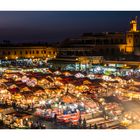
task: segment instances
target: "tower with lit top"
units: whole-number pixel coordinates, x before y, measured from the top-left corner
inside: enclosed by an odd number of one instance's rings
[[[137,32],[137,15],[135,19],[130,21],[130,32]]]
[[[133,53],[137,55],[140,55],[140,30],[137,29],[137,15],[136,18],[130,21],[130,29],[126,34],[126,44],[127,42],[126,51],[128,53]]]

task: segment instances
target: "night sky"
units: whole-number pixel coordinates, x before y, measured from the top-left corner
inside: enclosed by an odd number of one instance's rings
[[[71,37],[79,36],[81,34],[85,32],[107,32],[105,31],[112,32],[116,31],[119,32],[124,32],[128,30],[129,30],[129,21],[137,16],[138,16],[138,21],[140,26],[140,12],[103,12],[105,11],[100,12],[94,11],[84,12],[76,11],[78,12],[66,11],[61,12],[55,11],[56,12],[51,11],[33,12],[18,12],[10,11],[6,12],[2,11],[0,13],[0,41],[4,40],[8,40],[21,42],[34,41],[43,41],[52,42],[61,41],[66,38]]]

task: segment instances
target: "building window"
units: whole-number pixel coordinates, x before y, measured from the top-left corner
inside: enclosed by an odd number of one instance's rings
[[[100,40],[98,38],[96,41],[97,46],[98,45],[100,44]]]
[[[30,53],[31,55],[31,50]]]
[[[6,54],[4,50],[3,53],[4,56]]]
[[[9,56],[11,54],[9,50],[8,53]]]
[[[107,39],[105,39],[104,42],[104,44],[109,44],[109,40]]]
[[[41,52],[43,55],[43,50]]]
[[[83,52],[81,50],[79,53],[80,56],[83,56]],[[54,52],[53,51],[53,53],[54,53]]]
[[[87,44],[91,44],[92,42],[92,40],[85,40],[86,45]]]
[[[70,50],[69,52],[68,50],[67,55],[69,55],[70,57],[71,53]]]
[[[113,43],[114,45],[114,40],[113,39],[110,40],[112,45]]]
[[[125,49],[121,49],[121,52],[125,53]]]
[[[34,54],[34,50],[32,53]]]
[[[92,40],[92,44],[95,44],[95,40]]]
[[[123,39],[120,39],[120,43],[123,43]]]
[[[36,54],[39,54],[39,51],[36,51]]]
[[[114,54],[115,53],[115,49],[113,47],[111,50],[111,54]]]
[[[107,48],[106,51],[106,53],[109,53],[109,48]]]
[[[128,35],[128,37],[132,37],[132,35]]]
[[[137,38],[140,36],[136,35],[133,37]]]
[[[85,44],[85,40],[82,40],[81,43],[84,44]]]
[[[28,54],[28,51],[26,51],[26,54]]]
[[[100,49],[100,53],[103,54],[103,49]]]
[[[16,56],[16,51],[14,53]]]
[[[22,51],[20,51],[20,55],[22,55]]]
[[[117,38],[115,41],[115,44],[118,44],[119,42]]]
[[[44,54],[46,54],[46,51],[44,49]]]

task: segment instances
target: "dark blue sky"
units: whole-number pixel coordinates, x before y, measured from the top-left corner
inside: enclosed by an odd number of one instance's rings
[[[89,11],[83,12],[79,11],[75,12],[69,11],[57,12],[59,11],[52,12],[54,11],[30,12],[16,12],[10,11],[6,12],[2,11],[0,13],[0,40],[7,39],[5,40],[18,41],[46,41],[50,42],[55,41],[61,41],[66,38],[78,36],[84,32],[103,32],[107,31],[110,32],[117,31],[124,32],[128,30],[129,30],[129,21],[137,16],[138,16],[138,20],[140,25],[140,12],[126,12],[128,11],[122,12],[106,12],[102,11],[102,12]]]

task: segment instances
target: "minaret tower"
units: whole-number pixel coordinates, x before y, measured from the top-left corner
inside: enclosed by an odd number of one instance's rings
[[[132,53],[136,55],[140,55],[140,30],[137,29],[137,17],[136,15],[135,19],[131,20],[130,23],[130,29],[126,34],[126,42],[127,44],[126,49],[126,53],[130,53],[131,54]]]
[[[137,17],[136,15],[135,19],[130,21],[130,31],[133,32],[137,32]]]

